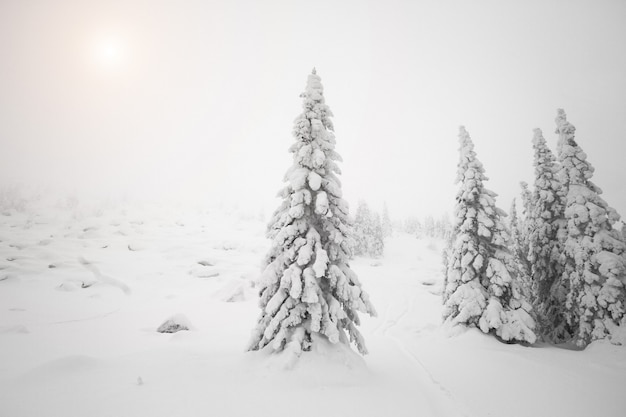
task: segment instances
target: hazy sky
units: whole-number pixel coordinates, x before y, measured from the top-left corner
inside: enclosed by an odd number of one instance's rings
[[[596,169],[594,180],[605,191],[604,198],[626,216],[626,194],[621,183],[626,179],[626,1],[329,1],[66,1],[0,0],[0,183],[62,185],[71,191],[87,188],[104,193],[153,193],[168,197],[190,194],[222,198],[226,195],[274,209],[274,197],[291,162],[292,122],[301,110],[300,94],[314,65],[322,78],[326,99],[334,114],[338,152],[343,156],[343,191],[354,209],[357,199],[366,198],[378,209],[386,199],[393,217],[451,212],[454,204],[458,125],[466,125],[489,178],[488,187],[499,194],[498,205],[507,211],[522,179],[532,183],[532,129],[539,126],[554,150],[556,109],[562,106],[577,129],[577,139]]]

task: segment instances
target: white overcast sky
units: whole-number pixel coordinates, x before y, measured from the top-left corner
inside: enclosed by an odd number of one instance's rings
[[[322,78],[326,99],[335,115],[337,149],[343,158],[343,191],[352,206],[362,197],[379,210],[385,200],[393,217],[453,212],[459,124],[466,125],[489,178],[488,187],[500,195],[498,205],[507,211],[522,179],[532,183],[532,129],[539,126],[554,150],[556,109],[562,106],[577,129],[577,139],[596,169],[595,179],[608,203],[626,215],[626,194],[622,184],[626,178],[626,1],[396,1],[298,1],[69,1],[1,0],[0,5],[0,184],[37,184],[77,191],[86,188],[104,193],[157,194],[164,198],[194,195],[216,199],[229,198],[273,209],[277,202],[274,197],[291,162],[287,149],[292,144],[292,122],[301,110],[300,94],[313,65]]]

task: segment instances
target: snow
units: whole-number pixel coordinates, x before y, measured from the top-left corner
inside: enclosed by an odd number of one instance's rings
[[[309,185],[313,191],[317,191],[320,187],[321,186],[322,178],[320,175],[313,171],[311,171],[308,176],[308,181]]]
[[[298,360],[289,362],[287,355],[273,355],[267,350],[243,352],[258,313],[255,282],[260,276],[260,265],[270,243],[264,236],[265,221],[230,210],[127,205],[75,216],[76,212],[50,207],[0,216],[0,416],[94,417],[107,416],[248,416],[252,415],[299,416],[513,416],[623,416],[626,404],[622,391],[626,383],[626,348],[603,341],[594,342],[583,352],[540,344],[530,347],[504,344],[476,329],[449,329],[441,324],[442,240],[422,240],[397,232],[386,241],[385,254],[373,266],[370,258],[356,258],[349,263],[380,312],[377,318],[363,317],[360,329],[370,353],[363,357],[342,345],[316,341],[313,352],[302,352]],[[164,335],[155,331],[160,324],[173,316],[193,324],[193,330]],[[219,269],[220,275],[209,277],[197,273],[198,267]],[[314,280],[315,270],[303,271],[303,292],[307,292],[307,280]],[[97,279],[81,258],[110,280]],[[141,242],[143,250],[128,251],[129,242]],[[228,303],[225,298],[234,291],[242,296]],[[58,291],[59,286],[73,287],[74,291]]]

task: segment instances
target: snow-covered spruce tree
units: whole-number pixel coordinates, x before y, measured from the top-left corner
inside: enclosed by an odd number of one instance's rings
[[[249,350],[259,350],[267,347],[273,351],[288,350],[297,357],[304,351],[310,351],[316,339],[325,339],[332,343],[355,344],[361,354],[368,353],[363,338],[356,326],[360,324],[358,311],[374,316],[376,312],[349,263],[352,237],[347,203],[342,199],[341,183],[335,174],[341,173],[336,161],[342,160],[336,151],[330,109],[325,103],[321,80],[314,70],[309,76],[303,97],[303,112],[295,119],[293,134],[295,142],[290,148],[294,163],[285,175],[286,185],[279,194],[282,200],[269,225],[267,235],[273,242],[266,259],[266,266],[259,283],[261,313],[249,344]]]
[[[565,293],[564,322],[565,337],[569,337],[578,347],[585,347],[592,341],[610,336],[614,328],[622,322],[626,312],[625,304],[626,298],[626,263],[625,259],[626,245],[621,235],[613,226],[619,219],[619,215],[600,196],[602,190],[591,181],[594,169],[587,161],[587,157],[575,140],[575,127],[567,121],[564,110],[559,109],[556,120],[558,137],[558,158],[561,165],[559,176],[564,188],[564,218],[566,225],[562,238],[563,252],[560,259],[561,277],[560,287]]]
[[[560,274],[558,261],[561,251],[557,234],[563,223],[563,202],[562,187],[557,175],[559,167],[553,154],[548,147],[540,129],[535,129],[533,140],[535,173],[534,188],[531,199],[533,203],[526,214],[528,253],[528,258],[533,289],[533,306],[538,319],[538,325],[541,332],[548,340],[558,341],[559,337],[554,333],[558,322],[562,322],[562,307],[565,303],[564,294],[554,284]]]
[[[461,126],[459,137],[460,141],[460,157],[456,182],[461,185],[456,198],[454,236],[452,246],[449,248],[444,293],[444,320],[449,323],[477,327],[485,333],[493,333],[502,340],[510,342],[535,343],[536,337],[534,331],[535,322],[529,313],[531,305],[523,299],[520,289],[519,274],[514,257],[508,247],[509,238],[501,218],[505,213],[495,206],[495,193],[485,188],[483,182],[487,180],[482,164],[476,157],[473,144],[467,131]]]

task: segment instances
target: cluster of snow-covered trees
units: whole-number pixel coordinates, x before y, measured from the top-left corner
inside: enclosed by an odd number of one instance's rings
[[[416,236],[420,238],[425,237],[438,238],[448,240],[452,232],[452,226],[448,214],[445,213],[436,219],[431,215],[426,216],[422,222],[417,217],[413,216],[407,218],[402,225],[402,230],[406,233]]]
[[[552,343],[572,343],[582,348],[594,340],[610,337],[613,331],[623,323],[626,310],[626,238],[617,228],[619,216],[600,196],[602,192],[591,180],[594,170],[575,138],[575,128],[567,119],[563,110],[559,110],[556,120],[558,137],[557,156],[550,151],[540,129],[535,130],[533,139],[535,178],[532,190],[522,182],[522,216],[518,217],[514,202],[508,224],[503,221],[505,213],[495,206],[495,193],[485,188],[484,170],[474,151],[473,143],[463,127],[460,132],[461,145],[457,181],[461,185],[456,200],[455,221],[451,243],[446,252],[445,287],[443,293],[444,317],[447,322],[477,327],[486,333],[493,333],[504,341],[534,343],[537,337]]]
[[[615,328],[623,323],[626,309],[626,231],[617,231],[618,214],[600,197],[601,191],[592,181],[593,169],[575,139],[575,129],[560,109],[556,120],[559,137],[556,158],[547,145],[540,130],[536,130],[533,141],[535,156],[535,179],[532,189],[522,182],[522,209],[519,217],[514,200],[509,221],[505,222],[506,213],[496,206],[494,192],[487,189],[485,171],[474,150],[473,142],[465,128],[460,129],[460,156],[456,181],[459,185],[452,226],[444,216],[436,222],[430,215],[422,225],[418,220],[405,223],[405,228],[426,236],[446,238],[449,243],[444,255],[445,279],[443,291],[444,319],[450,324],[476,327],[507,342],[531,344],[540,339],[555,343],[570,342],[582,347],[594,340],[610,337]],[[359,312],[371,315],[377,314],[348,261],[355,254],[382,256],[385,238],[391,235],[392,229],[386,205],[381,216],[372,212],[364,201],[359,203],[354,220],[350,219],[347,203],[343,200],[337,162],[342,160],[336,151],[330,109],[325,103],[320,77],[312,70],[303,95],[303,112],[296,118],[293,133],[296,142],[290,147],[294,162],[285,177],[286,184],[279,194],[283,200],[268,226],[267,236],[273,241],[259,285],[261,313],[249,344],[249,350],[268,349],[279,352],[287,350],[296,357],[313,348],[318,341],[348,344],[352,341],[361,353],[368,352],[359,330]]]

